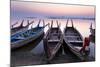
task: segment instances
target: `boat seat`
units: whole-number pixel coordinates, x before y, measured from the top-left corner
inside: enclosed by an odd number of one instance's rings
[[[67,37],[71,37],[74,38],[72,37],[77,38],[81,36],[64,36]]]
[[[65,35],[70,36],[79,36],[75,33],[65,33]]]
[[[48,40],[48,42],[59,42],[61,40]]]
[[[81,37],[77,36],[66,36],[67,40],[76,41],[81,41],[82,40]]]
[[[83,43],[83,41],[77,41],[73,40],[75,41],[69,40],[67,41],[72,43],[73,42],[79,43]]]

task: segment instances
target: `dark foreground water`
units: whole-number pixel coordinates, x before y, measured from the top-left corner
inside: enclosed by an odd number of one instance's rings
[[[12,67],[17,66],[23,66],[26,65],[24,66],[31,65],[37,65],[44,64],[48,64],[45,54],[45,52],[43,46],[43,42],[42,38],[43,40],[43,35],[36,40],[28,44],[27,45],[17,49],[11,51],[11,65]],[[67,53],[65,55],[64,51],[58,56],[55,57],[51,62],[51,64],[62,63],[69,63],[76,62],[80,62],[82,61],[78,58],[68,50],[67,49]]]

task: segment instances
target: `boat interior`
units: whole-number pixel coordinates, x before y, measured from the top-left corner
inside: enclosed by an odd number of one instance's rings
[[[37,28],[30,29],[24,32],[16,34],[16,35],[11,36],[11,42],[13,42],[17,41],[22,40],[35,34],[39,32],[42,28],[43,27],[35,27]]]
[[[67,29],[65,31],[65,37],[67,38],[65,38],[71,45],[72,43],[72,46],[82,47],[83,46],[83,42],[81,37],[79,33],[72,27],[67,27]]]
[[[59,28],[52,28],[49,35],[48,42],[48,47],[50,50],[51,53],[52,51],[57,45],[60,40],[61,36],[61,31],[59,31]]]

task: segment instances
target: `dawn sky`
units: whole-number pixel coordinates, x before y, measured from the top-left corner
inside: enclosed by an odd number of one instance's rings
[[[79,17],[94,18],[95,14],[95,8],[92,6],[86,6],[72,5],[57,4],[52,4],[42,3],[28,2],[15,1],[11,1],[11,19],[21,18],[28,17],[43,17],[41,18],[48,16],[53,16],[57,17],[66,16],[71,16],[74,17],[72,16]]]

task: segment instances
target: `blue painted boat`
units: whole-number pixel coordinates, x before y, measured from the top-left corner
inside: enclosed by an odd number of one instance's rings
[[[47,25],[39,26],[41,19],[38,24],[35,28],[31,28],[31,29],[20,32],[13,35],[11,35],[11,49],[14,49],[25,45],[30,42],[34,41],[36,39],[44,33],[44,29],[48,24]]]

